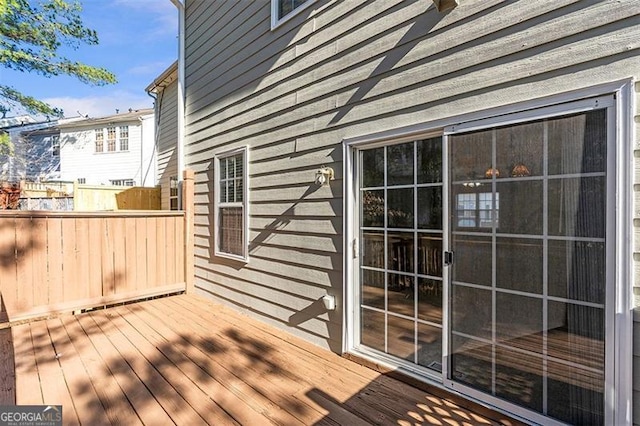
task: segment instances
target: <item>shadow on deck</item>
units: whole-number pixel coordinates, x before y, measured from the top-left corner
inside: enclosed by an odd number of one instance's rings
[[[0,373],[0,404],[11,404],[11,397],[18,404],[62,404],[64,424],[189,424],[315,424],[322,425],[409,424],[460,425],[496,424],[491,419],[462,407],[448,399],[436,396],[379,373],[268,326],[195,296],[181,295],[20,325],[0,331],[0,347],[3,361]]]

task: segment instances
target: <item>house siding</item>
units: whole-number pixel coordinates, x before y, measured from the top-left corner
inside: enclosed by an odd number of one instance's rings
[[[176,80],[157,93],[157,100],[156,117],[158,129],[156,145],[157,147],[157,181],[161,188],[161,207],[164,211],[170,209],[170,177],[177,176],[177,156],[176,147],[178,135],[177,128],[177,101],[177,90],[178,84]]]
[[[52,138],[59,135],[59,131],[54,128],[57,122],[46,122],[44,123],[29,123],[2,129],[9,134],[13,150],[12,155],[0,155],[0,179],[5,181],[16,182],[23,179],[29,181],[60,179],[60,156],[53,156]]]
[[[186,165],[196,171],[196,286],[200,292],[332,350],[342,350],[343,266],[343,151],[341,143],[344,139],[431,122],[630,78],[640,78],[640,3],[634,0],[610,1],[509,2],[497,0],[466,0],[448,14],[437,13],[430,0],[358,2],[318,1],[285,24],[270,31],[270,2],[225,2],[213,7],[205,0],[186,0]],[[249,145],[250,201],[250,261],[246,265],[217,258],[213,256],[213,153]],[[313,186],[314,172],[321,166],[333,166],[337,178],[327,187]],[[315,309],[315,302],[326,293],[336,294],[338,311],[329,313]],[[636,171],[640,170],[640,142],[635,118]],[[640,397],[640,368],[635,368],[634,394]],[[640,247],[635,238],[634,269],[640,268]],[[634,225],[640,227],[640,204],[634,200]],[[640,343],[634,343],[634,366],[640,367]],[[640,422],[640,398],[634,398],[634,419]],[[640,172],[635,173],[634,190],[640,190]],[[636,315],[635,335],[640,337],[640,315]]]
[[[33,181],[39,180],[40,181],[55,180],[60,178],[60,159],[59,152],[57,156],[53,154],[53,143],[54,137],[59,137],[59,132],[56,130],[51,133],[23,134],[21,138],[26,152],[26,179]]]

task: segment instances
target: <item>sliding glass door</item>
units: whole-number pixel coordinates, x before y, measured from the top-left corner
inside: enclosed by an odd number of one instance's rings
[[[445,386],[534,421],[544,423],[603,424],[613,418],[605,400],[613,379],[613,355],[616,174],[615,169],[615,109],[611,96],[449,127],[442,136],[397,140],[356,149],[356,237],[354,301],[354,347],[357,351],[442,382]]]
[[[604,424],[605,361],[607,285],[607,172],[608,125],[606,108],[571,115],[456,134],[448,136],[451,246],[455,258],[451,266],[450,309],[450,370],[448,374],[451,381],[560,421],[576,424]]]
[[[360,345],[438,373],[442,372],[442,302],[443,286],[442,243],[443,239],[442,218],[442,137],[415,140],[359,151],[359,230],[361,251],[358,268],[359,284],[358,293],[360,320]]]

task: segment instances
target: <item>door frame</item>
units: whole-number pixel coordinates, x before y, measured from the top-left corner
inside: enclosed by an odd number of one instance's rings
[[[438,380],[431,375],[395,362],[393,358],[358,350],[359,308],[356,302],[358,258],[353,255],[359,252],[358,229],[358,205],[357,152],[361,149],[429,136],[443,136],[443,181],[446,186],[448,178],[444,164],[447,159],[447,133],[462,128],[471,128],[473,122],[501,118],[500,124],[509,124],[510,118],[522,122],[522,117],[535,116],[543,108],[548,111],[556,109],[564,115],[572,112],[571,104],[589,98],[610,95],[614,96],[615,125],[608,136],[615,137],[615,155],[608,159],[608,170],[615,170],[615,193],[608,196],[615,201],[614,223],[607,223],[607,232],[612,231],[615,236],[612,250],[615,254],[613,271],[607,271],[615,281],[614,303],[610,304],[615,318],[612,330],[607,329],[607,336],[612,336],[613,350],[605,368],[611,383],[605,391],[605,421],[617,424],[631,424],[633,419],[632,400],[632,388],[633,328],[633,287],[635,283],[633,273],[633,145],[634,137],[635,95],[633,79],[626,79],[569,92],[413,125],[344,139],[343,144],[343,174],[344,178],[343,231],[344,239],[343,274],[343,353],[351,353],[432,384],[496,410],[529,421],[535,420],[534,412],[525,409],[512,411],[511,407],[505,408],[501,400],[492,401],[483,393],[475,394],[457,391],[457,386],[450,387],[443,381],[447,377],[448,325],[448,267],[443,270],[443,359],[443,380]],[[443,190],[443,218],[449,213],[448,190]],[[448,248],[448,224],[443,224],[443,249]],[[547,423],[550,418],[541,416]]]

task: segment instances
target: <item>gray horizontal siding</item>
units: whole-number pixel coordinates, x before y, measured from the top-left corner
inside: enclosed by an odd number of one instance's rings
[[[176,150],[178,137],[178,111],[177,81],[174,81],[163,90],[159,92],[157,96],[158,112],[156,119],[158,123],[157,135],[156,136],[158,165],[157,178],[158,183],[161,187],[161,208],[165,210],[170,209],[170,176],[177,176],[177,154]]]
[[[497,0],[466,0],[448,15],[434,12],[431,0],[358,2],[318,1],[272,32],[269,25],[269,2],[209,2],[205,0],[187,0],[186,51],[186,163],[196,171],[196,254],[197,286],[202,292],[335,351],[341,347],[341,313],[312,315],[300,324],[290,320],[327,292],[337,295],[342,308],[343,212],[342,139],[431,121],[629,77],[640,68],[638,53],[640,46],[640,5],[637,1],[605,2],[600,1],[508,2]],[[249,145],[250,209],[250,262],[243,265],[213,257],[212,160],[214,153],[242,145]],[[316,187],[312,180],[320,166],[332,166],[337,176],[329,187]]]

